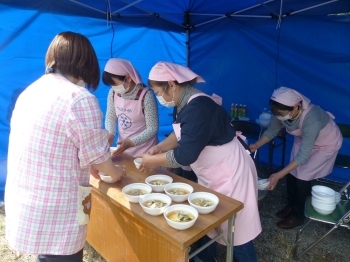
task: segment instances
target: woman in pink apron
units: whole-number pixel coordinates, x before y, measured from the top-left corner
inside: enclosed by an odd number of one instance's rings
[[[114,151],[112,156],[118,156],[124,152],[134,157],[139,154],[145,153],[151,147],[157,143],[158,121],[158,110],[156,101],[153,92],[149,92],[149,88],[145,88],[138,73],[129,61],[123,59],[111,58],[106,64],[102,78],[104,84],[112,87],[108,94],[107,107],[105,121],[105,128],[109,131],[109,136],[108,140],[111,146],[112,146],[116,133],[116,123],[118,123],[118,148]]]
[[[159,62],[151,70],[149,76],[149,84],[157,95],[157,99],[163,106],[170,107],[177,106],[176,120],[173,126],[175,131],[163,141],[150,149],[143,157],[141,168],[147,169],[159,166],[173,167],[190,166],[197,175],[199,184],[238,200],[244,204],[244,208],[236,215],[234,237],[234,261],[257,261],[256,254],[253,241],[261,231],[261,227],[257,204],[257,174],[253,160],[238,140],[235,131],[230,124],[230,120],[225,110],[210,97],[192,86],[197,82],[205,82],[202,78],[186,67],[168,62]],[[196,261],[215,261],[216,243],[194,257]],[[227,236],[227,222],[220,226]],[[216,235],[213,231],[207,235],[212,238]]]
[[[283,220],[276,224],[283,229],[290,229],[303,224],[304,218],[304,207],[307,195],[311,195],[312,180],[324,177],[332,172],[333,166],[339,149],[342,143],[342,136],[338,127],[333,120],[334,116],[330,113],[323,110],[318,106],[311,104],[309,99],[295,90],[286,87],[282,87],[275,90],[272,95],[270,102],[271,110],[273,114],[269,127],[260,139],[254,144],[250,145],[251,150],[254,151],[275,137],[281,128],[285,127],[288,133],[294,136],[294,142],[291,154],[291,159],[289,164],[277,173],[271,175],[269,179],[270,183],[267,190],[273,190],[276,186],[279,180],[285,176],[287,180],[287,190],[288,204],[275,215]]]

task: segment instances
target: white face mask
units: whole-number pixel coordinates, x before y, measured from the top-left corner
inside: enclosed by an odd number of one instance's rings
[[[163,94],[160,96],[156,96],[158,100],[161,105],[166,107],[169,108],[173,107],[175,106],[174,97],[174,91],[173,93],[173,97],[171,102],[167,102],[163,97],[164,92],[166,91],[163,91]]]
[[[117,86],[112,86],[112,90],[113,89],[115,93],[123,95],[121,94],[124,94],[129,91],[129,87],[130,83],[126,89],[124,86],[124,82],[126,78],[125,76],[125,78],[122,84],[121,84]]]
[[[284,116],[276,116],[277,119],[281,121],[286,121],[291,119],[291,116],[288,114]]]

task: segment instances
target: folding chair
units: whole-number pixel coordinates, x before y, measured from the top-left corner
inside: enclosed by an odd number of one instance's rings
[[[345,227],[350,229],[350,205],[349,192],[350,180],[339,192],[345,200],[341,200],[337,205],[335,210],[331,214],[327,215],[322,215],[315,211],[312,206],[311,201],[311,196],[307,198],[305,205],[305,212],[304,210],[305,216],[310,220],[301,227],[297,233],[294,245],[294,258],[298,259],[308,251],[314,247],[320,242],[327,236],[336,229],[340,227]],[[300,243],[301,238],[300,237],[303,231],[312,221],[322,222],[323,223],[327,223],[333,225],[328,231],[313,242],[302,251],[298,254],[298,247]]]

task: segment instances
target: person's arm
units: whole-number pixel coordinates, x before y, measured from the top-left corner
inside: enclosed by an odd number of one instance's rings
[[[122,168],[114,166],[110,158],[110,152],[107,140],[108,135],[106,130],[102,129],[101,123],[103,117],[98,104],[96,97],[90,95],[83,98],[76,102],[72,107],[68,118],[68,122],[66,132],[67,135],[78,149],[78,156],[80,167],[83,168],[90,166],[92,171],[92,175],[98,179],[96,169],[100,170],[109,175],[115,180],[119,180],[124,173]]]
[[[97,164],[93,164],[92,167],[104,173],[109,175],[114,181],[118,181],[124,176],[126,176],[125,170],[120,166],[115,166],[111,159],[109,158],[104,162]]]
[[[105,120],[105,127],[108,132],[109,132],[108,141],[110,145],[111,146],[112,146],[116,133],[116,124],[118,119],[116,115],[114,103],[113,98],[113,89],[111,88],[108,94],[107,101],[107,106]]]
[[[255,143],[249,145],[250,150],[253,152],[257,151],[256,150],[270,141],[276,136],[277,136],[278,132],[282,129],[283,125],[282,121],[278,120],[273,114],[271,117],[270,123],[267,130],[265,131],[259,140]]]
[[[276,173],[270,175],[269,180],[270,182],[266,190],[273,190],[276,186],[279,180],[285,176],[292,171],[299,167],[299,164],[295,161],[294,160],[291,162],[285,167],[281,170]]]
[[[143,154],[138,156],[138,157],[142,157],[142,161],[141,165],[139,169],[142,171],[145,171],[160,166],[169,167],[173,167],[168,163],[166,155],[170,152],[172,152],[172,149],[178,146],[178,142],[174,133],[171,133],[166,139],[154,146],[148,150],[147,154]]]

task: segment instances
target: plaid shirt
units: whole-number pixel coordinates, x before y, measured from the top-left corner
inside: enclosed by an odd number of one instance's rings
[[[12,115],[8,157],[8,169],[5,193],[6,223],[6,236],[11,247],[17,251],[29,254],[41,254],[66,255],[75,253],[82,249],[85,243],[86,233],[86,226],[79,226],[77,221],[78,201],[78,185],[89,186],[89,168],[91,164],[97,164],[105,161],[109,158],[108,131],[101,129],[103,116],[96,98],[87,89],[75,85],[60,75],[49,74],[43,76],[27,88],[19,97]]]

